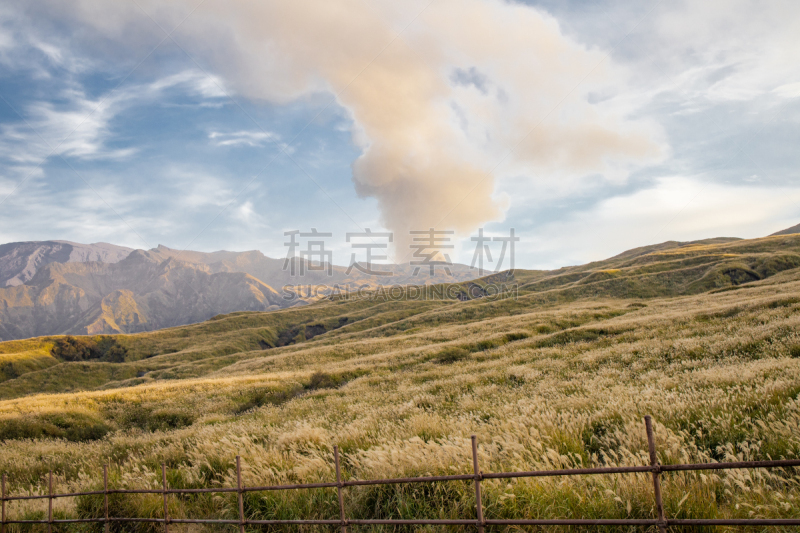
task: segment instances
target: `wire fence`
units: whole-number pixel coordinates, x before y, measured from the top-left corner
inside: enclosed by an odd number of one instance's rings
[[[169,524],[224,524],[238,526],[240,533],[249,525],[323,525],[340,527],[342,533],[347,533],[350,526],[369,525],[428,525],[473,526],[481,533],[489,526],[561,525],[590,526],[657,526],[661,533],[665,533],[668,526],[787,526],[800,525],[800,518],[778,519],[674,519],[666,517],[662,498],[660,477],[663,472],[800,467],[800,460],[780,460],[660,465],[657,457],[651,417],[646,415],[645,422],[650,461],[649,465],[635,466],[485,473],[479,470],[477,438],[472,435],[472,474],[347,481],[342,480],[339,449],[334,445],[334,462],[336,481],[332,482],[248,487],[242,484],[240,456],[236,456],[236,472],[237,486],[230,488],[172,489],[167,484],[166,465],[162,463],[162,489],[108,489],[108,465],[103,468],[103,490],[74,493],[53,493],[53,472],[49,472],[48,495],[10,496],[6,494],[6,474],[2,476],[2,533],[6,533],[6,526],[10,524],[46,524],[48,533],[52,533],[53,524],[86,523],[104,523],[106,533],[112,523],[162,523],[165,533],[169,533]],[[502,479],[586,475],[601,475],[651,472],[655,507],[657,519],[489,519],[484,517],[480,482],[489,479]],[[440,482],[473,480],[476,505],[476,519],[350,519],[346,518],[344,500],[345,488],[358,486]],[[337,488],[339,518],[324,520],[252,520],[246,518],[244,510],[244,494],[250,492],[278,491],[317,488]],[[236,493],[238,501],[238,519],[186,519],[170,518],[168,509],[169,495],[198,493]],[[109,496],[113,494],[161,494],[163,498],[163,518],[109,517]],[[92,518],[53,519],[53,499],[93,495],[102,495],[104,499],[104,516]],[[36,520],[10,520],[6,515],[7,501],[48,499],[48,519]]]

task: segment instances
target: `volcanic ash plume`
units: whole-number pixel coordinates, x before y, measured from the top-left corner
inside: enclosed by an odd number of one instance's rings
[[[254,99],[284,104],[313,93],[330,92],[352,118],[353,141],[364,151],[353,165],[353,178],[358,194],[378,199],[385,226],[395,232],[399,258],[408,250],[408,229],[449,228],[463,233],[502,217],[503,201],[494,197],[496,177],[528,175],[533,182],[561,182],[594,173],[624,174],[626,166],[660,157],[655,126],[624,119],[628,111],[613,98],[591,105],[592,95],[613,93],[615,86],[625,82],[623,73],[602,52],[591,50],[563,36],[555,19],[536,9],[506,2],[477,0],[392,1],[358,0],[280,0],[238,1],[207,0],[194,10],[198,2],[137,0],[142,9],[125,3],[84,0],[74,6],[82,18],[110,36],[147,34],[130,28],[151,23],[142,10],[169,31],[180,23],[173,36],[180,45],[212,66],[238,94]]]

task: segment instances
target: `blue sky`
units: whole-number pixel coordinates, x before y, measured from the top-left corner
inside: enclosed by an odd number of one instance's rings
[[[664,241],[726,236],[759,237],[800,222],[800,29],[797,3],[772,2],[766,8],[746,1],[690,3],[544,2],[528,5],[472,0],[459,4],[445,0],[385,4],[340,0],[319,21],[310,4],[288,9],[267,3],[256,13],[235,2],[227,8],[208,2],[30,2],[4,3],[0,16],[0,242],[59,239],[88,243],[102,241],[146,249],[160,244],[203,251],[258,249],[271,256],[285,255],[283,231],[316,229],[334,233],[328,244],[338,265],[350,260],[346,232],[439,228],[460,230],[453,259],[469,263],[473,252],[469,239],[479,226],[495,237],[517,230],[517,267],[550,268],[605,258],[633,247]]]

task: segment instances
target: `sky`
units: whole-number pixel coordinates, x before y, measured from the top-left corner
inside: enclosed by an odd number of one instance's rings
[[[0,4],[0,242],[55,240],[211,251],[257,249],[274,258],[287,255],[287,231],[331,233],[324,240],[336,264],[348,264],[358,238],[347,233],[392,233],[391,260],[409,261],[417,230],[453,231],[449,258],[470,264],[479,230],[491,238],[516,235],[515,267],[549,269],[607,258],[631,248],[671,240],[763,236],[800,223],[800,4],[792,1],[601,2],[453,0],[363,1],[358,0],[229,2],[219,0],[11,1]],[[486,241],[493,263],[484,258],[486,268],[496,267],[503,241]]]

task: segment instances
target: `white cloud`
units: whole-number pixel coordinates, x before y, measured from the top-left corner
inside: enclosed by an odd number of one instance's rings
[[[204,72],[198,69],[188,69],[183,71],[160,79],[150,84],[148,88],[153,93],[157,95],[163,91],[170,88],[179,87],[186,89],[190,92],[207,99],[224,98],[228,96],[228,91],[225,87],[224,81],[218,76]]]
[[[116,113],[113,99],[91,100],[78,91],[69,91],[62,95],[68,103],[57,105],[50,102],[36,102],[27,106],[23,112],[23,119],[0,126],[0,156],[15,165],[34,165],[42,163],[48,157],[61,155],[85,159],[118,159],[128,157],[134,153],[134,149],[107,149],[103,144],[109,133],[109,123]]]
[[[773,91],[776,94],[784,98],[800,98],[800,82],[785,84],[775,88]]]
[[[166,181],[178,198],[178,204],[184,209],[194,210],[210,206],[217,207],[221,209],[230,206],[234,201],[236,194],[226,183],[224,179],[204,172],[183,168],[171,168],[165,174]]]
[[[138,104],[159,100],[168,89],[179,88],[207,99],[217,99],[224,95],[216,79],[193,68],[158,80],[149,84],[123,86],[97,98],[89,98],[82,89],[70,88],[55,96],[58,101],[35,101],[16,111],[22,115],[18,120],[0,125],[0,158],[8,163],[7,170],[20,174],[26,169],[44,163],[48,158],[61,156],[89,160],[118,160],[132,157],[139,150],[135,147],[119,148],[110,148],[106,145],[112,137],[111,122],[122,112]]]
[[[251,201],[247,201],[240,205],[237,209],[236,213],[238,218],[242,220],[247,221],[251,220],[255,214],[253,203]]]
[[[633,39],[648,53],[637,56],[636,65],[640,76],[636,85],[645,89],[646,97],[669,94],[680,99],[684,107],[705,108],[721,103],[749,101],[776,93],[782,96],[777,88],[800,79],[800,63],[796,60],[800,52],[800,4],[792,0],[761,2],[754,0],[710,0],[699,2],[685,1],[661,4],[653,15],[645,19],[642,26],[649,29]]]
[[[139,207],[152,199],[146,196],[146,191],[131,193],[111,183],[100,183],[96,176],[85,176],[94,184],[90,187],[81,182],[81,186],[55,193],[49,186],[21,187],[10,200],[3,204],[0,219],[0,242],[21,241],[39,239],[59,239],[77,242],[93,242],[104,241],[137,248],[147,248],[149,243],[140,238],[149,233],[163,231],[170,223],[157,213],[145,212]]]
[[[0,203],[18,187],[14,182],[0,178]]]
[[[247,200],[239,205],[232,213],[232,217],[236,222],[239,227],[243,226],[251,232],[258,231],[260,232],[269,227],[263,216],[258,211],[253,201]]]
[[[653,187],[630,194],[617,196],[600,202],[593,207],[560,221],[542,225],[535,235],[524,235],[529,244],[520,248],[529,250],[526,263],[540,267],[551,268],[603,259],[636,247],[672,240],[686,241],[717,237],[732,237],[753,238],[766,235],[796,224],[800,219],[800,186],[779,189],[753,186],[731,186],[710,181],[705,177],[672,176],[658,179]]]
[[[263,146],[268,143],[276,143],[281,138],[273,132],[257,131],[238,131],[228,133],[213,131],[207,136],[218,146],[228,146],[243,145],[252,147]]]
[[[73,52],[69,38],[49,32],[41,27],[10,5],[4,5],[0,7],[0,64],[15,70],[24,70],[32,72],[35,78],[45,79],[52,78],[51,67],[62,69],[72,74],[86,72],[94,65],[90,58],[78,56]]]

